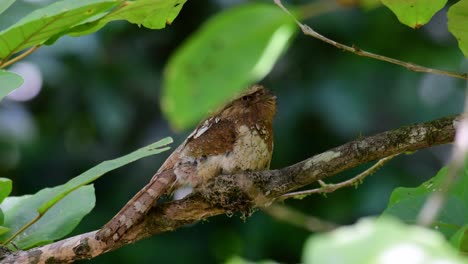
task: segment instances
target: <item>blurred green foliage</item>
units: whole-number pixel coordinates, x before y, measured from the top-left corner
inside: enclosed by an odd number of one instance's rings
[[[38,96],[27,102],[5,100],[0,103],[0,176],[13,179],[13,195],[33,193],[45,187],[59,185],[97,163],[118,156],[169,135],[181,142],[188,132],[173,132],[161,113],[160,102],[162,74],[170,56],[210,17],[247,1],[235,0],[201,0],[187,2],[176,20],[164,30],[154,31],[122,22],[113,22],[95,34],[76,38],[67,37],[60,39],[51,47],[44,47],[23,61],[38,65],[43,77],[43,86]],[[271,168],[287,166],[315,154],[359,137],[422,121],[460,112],[463,104],[463,82],[446,77],[411,72],[399,67],[341,52],[334,47],[299,34],[262,82],[278,95],[279,109],[275,124],[275,151]],[[219,263],[236,256],[255,261],[269,259],[286,263],[300,262],[302,249],[309,232],[276,220],[261,212],[257,212],[244,222],[237,217],[220,216],[174,232],[162,234],[93,259],[91,263],[195,263]],[[446,9],[436,14],[429,24],[416,31],[400,24],[390,10],[381,7],[368,10],[339,8],[304,21],[320,33],[332,39],[391,57],[432,67],[466,72],[466,64],[454,38],[446,30]],[[363,216],[379,214],[383,211],[394,188],[400,186],[416,186],[436,173],[448,158],[448,147],[442,146],[398,158],[369,178],[357,189],[340,190],[326,197],[312,196],[300,201],[286,201],[285,204],[309,214],[342,224],[348,224]],[[139,161],[96,182],[97,205],[94,211],[84,219],[74,232],[76,234],[99,228],[118,211],[133,194],[147,182],[163,161],[164,154]],[[0,19],[0,25],[9,25],[32,10],[50,1],[18,1]],[[336,181],[363,171],[363,166],[335,177]],[[311,1],[289,1],[295,5],[307,4]],[[238,28],[250,27],[238,20]]]
[[[459,264],[468,263],[466,259],[459,255],[457,251],[453,249],[440,233],[423,228],[419,226],[412,226],[403,224],[393,218],[383,217],[377,220],[369,218],[359,220],[354,226],[342,227],[330,233],[313,237],[307,241],[304,248],[303,263],[308,264],[320,263],[325,264],[346,263],[353,264],[398,263],[403,260],[413,264],[422,263],[429,264],[444,263]]]
[[[184,129],[198,123],[206,114],[210,110],[216,109],[220,105],[247,86],[260,79],[270,72],[279,57],[288,46],[293,35],[298,29],[291,18],[275,5],[267,4],[249,4],[227,10],[209,20],[182,45],[169,60],[164,72],[163,92],[161,98],[163,110],[171,124],[177,129]],[[248,26],[239,28],[239,21]]]
[[[389,205],[383,213],[384,216],[392,215],[397,217],[407,223],[416,224],[419,211],[428,197],[435,191],[440,190],[444,187],[448,172],[448,167],[444,167],[432,178],[415,188],[407,188],[401,187],[397,188],[393,191],[389,201]],[[468,166],[465,166],[461,174],[458,175],[452,188],[448,191],[446,205],[441,210],[439,215],[432,224],[431,228],[438,231],[444,235],[447,239],[451,239],[454,234],[465,225],[468,219],[468,199],[467,195],[468,181]],[[457,244],[456,248],[461,248]]]
[[[468,35],[463,25],[466,25],[468,21],[468,1],[464,0],[465,1],[460,1],[455,4],[451,6],[448,12],[448,26],[449,30],[456,38],[461,49],[466,57],[468,57]]]

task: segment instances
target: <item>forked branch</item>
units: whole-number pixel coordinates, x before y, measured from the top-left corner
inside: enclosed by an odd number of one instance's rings
[[[158,233],[174,230],[181,226],[231,211],[243,211],[250,208],[268,206],[281,196],[304,186],[332,176],[338,173],[365,163],[408,151],[414,151],[437,145],[450,143],[454,140],[455,127],[460,117],[446,117],[437,120],[408,126],[352,141],[285,168],[258,172],[248,172],[232,175],[220,175],[208,183],[203,193],[196,194],[182,200],[160,204],[154,207],[144,221],[134,226],[117,242],[107,244],[94,238],[96,231],[83,234],[26,251],[21,251],[4,256],[2,263],[68,263],[83,259],[89,259]]]

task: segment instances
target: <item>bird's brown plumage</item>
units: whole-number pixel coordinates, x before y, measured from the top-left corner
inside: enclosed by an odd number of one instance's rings
[[[269,167],[273,146],[273,133],[272,124],[276,109],[276,98],[270,91],[259,85],[255,85],[226,105],[219,111],[199,124],[183,143],[169,156],[148,184],[135,195],[97,234],[96,238],[103,241],[111,240],[116,241],[130,228],[144,217],[157,200],[163,195],[178,187],[188,185],[196,189],[209,179],[221,173],[234,173],[239,171],[264,169]]]

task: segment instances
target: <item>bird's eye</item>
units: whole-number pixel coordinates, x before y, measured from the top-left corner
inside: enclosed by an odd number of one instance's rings
[[[245,97],[244,95],[241,99],[244,101],[247,101],[252,99],[252,95],[247,95]]]

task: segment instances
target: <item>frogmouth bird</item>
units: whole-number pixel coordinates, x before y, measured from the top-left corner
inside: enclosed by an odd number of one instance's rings
[[[187,138],[167,159],[145,187],[141,190],[97,233],[96,238],[103,241],[117,241],[130,228],[142,219],[161,196],[165,194],[170,194],[174,189],[186,186],[192,187],[195,191],[211,178],[221,174],[231,174],[242,171],[250,171],[261,170],[269,168],[273,149],[273,133],[272,124],[276,109],[276,97],[269,90],[259,85],[255,85],[227,104],[223,108],[200,123]]]

